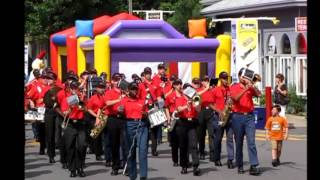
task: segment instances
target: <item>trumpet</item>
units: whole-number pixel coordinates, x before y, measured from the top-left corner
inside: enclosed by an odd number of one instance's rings
[[[201,96],[199,94],[195,94],[192,98],[192,102],[196,104],[194,105],[198,105],[201,104]]]
[[[261,82],[261,76],[258,74],[254,74],[254,76],[252,80],[253,84],[258,83],[256,82]]]

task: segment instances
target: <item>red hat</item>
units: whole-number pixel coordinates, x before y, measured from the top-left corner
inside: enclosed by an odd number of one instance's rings
[[[42,50],[37,56],[36,58],[41,59],[45,56],[46,52],[45,50]]]

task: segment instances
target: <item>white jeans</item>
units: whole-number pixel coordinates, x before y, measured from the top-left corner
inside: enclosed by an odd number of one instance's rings
[[[281,109],[281,112],[279,114],[280,116],[285,117],[287,117],[285,115],[286,109],[286,105],[280,105]]]

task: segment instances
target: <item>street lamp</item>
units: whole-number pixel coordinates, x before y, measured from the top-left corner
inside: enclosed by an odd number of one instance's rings
[[[132,0],[128,0],[128,4],[129,14],[132,15]]]

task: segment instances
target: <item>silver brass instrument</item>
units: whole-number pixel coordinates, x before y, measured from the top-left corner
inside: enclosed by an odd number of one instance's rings
[[[190,87],[188,87],[183,91],[183,95],[184,94],[191,99],[192,99],[192,101],[193,103],[194,101],[195,105],[200,105],[201,101],[201,97],[194,88]]]
[[[90,136],[94,139],[98,137],[101,132],[102,132],[105,127],[107,123],[107,118],[109,117],[105,114],[103,109],[100,109],[98,115],[97,113],[97,117],[100,121],[100,123],[94,126],[90,133]]]
[[[180,117],[177,117],[178,112],[176,111],[174,111],[171,116],[171,120],[169,125],[168,126],[168,131],[170,132],[174,129],[176,122],[179,118]]]

